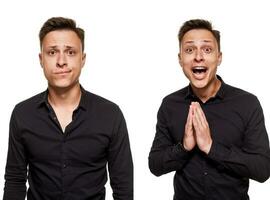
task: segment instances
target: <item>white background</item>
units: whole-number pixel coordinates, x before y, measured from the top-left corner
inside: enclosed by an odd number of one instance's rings
[[[46,89],[46,82],[38,61],[39,46],[38,33],[41,26],[48,18],[55,16],[61,16],[73,18],[77,21],[78,25],[85,29],[86,33],[85,49],[87,54],[87,61],[81,76],[81,84],[88,90],[104,97],[118,104],[124,113],[128,126],[134,163],[135,189],[135,200],[142,200],[148,199],[163,200],[172,199],[173,191],[173,173],[157,177],[151,174],[148,168],[148,154],[154,137],[157,111],[163,97],[187,85],[188,81],[183,75],[177,60],[178,47],[177,34],[179,28],[184,21],[194,18],[204,18],[212,21],[215,28],[221,31],[221,46],[223,54],[223,61],[218,71],[226,83],[239,87],[253,93],[258,96],[264,110],[267,129],[270,133],[270,100],[269,87],[270,49],[270,26],[269,22],[270,12],[266,2],[261,0],[251,1],[238,1],[184,0],[97,0],[93,1],[73,0],[20,1],[11,0],[0,3],[0,77],[0,88],[1,94],[0,101],[0,131],[0,141],[1,145],[0,158],[0,198],[2,197],[4,182],[4,173],[8,141],[8,127],[10,115],[15,104]],[[270,195],[270,180],[262,184],[251,181],[249,193],[252,200],[258,200],[267,199]],[[110,186],[107,185],[107,199],[112,200]]]

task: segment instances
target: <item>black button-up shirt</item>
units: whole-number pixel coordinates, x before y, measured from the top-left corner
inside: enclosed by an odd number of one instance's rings
[[[26,195],[28,200],[93,200],[100,200],[105,199],[105,185],[107,178],[106,165],[108,164],[111,185],[113,190],[113,198],[119,200],[133,200],[133,166],[126,124],[122,113],[117,105],[103,98],[86,91],[81,87],[82,95],[78,108],[73,112],[72,121],[63,132],[55,114],[47,99],[48,91],[44,92],[16,105],[11,117],[10,126],[9,145],[5,178],[4,200],[21,200],[25,199],[26,191],[26,181],[28,178],[29,188]]]
[[[172,171],[176,171],[174,178],[174,200],[201,200],[205,199],[218,200],[244,200],[249,199],[248,194],[249,178],[262,182],[268,179],[270,175],[270,157],[269,142],[264,122],[263,111],[257,98],[253,95],[240,89],[225,84],[219,77],[222,82],[221,87],[214,98],[209,99],[206,103],[202,103],[194,94],[190,86],[184,88],[165,97],[159,110],[155,138],[149,156],[149,166],[152,173],[158,176]],[[206,116],[210,129],[213,142],[210,151],[208,155],[200,151],[198,147],[187,153],[181,144],[183,139],[189,106],[192,101],[200,102],[202,108]]]

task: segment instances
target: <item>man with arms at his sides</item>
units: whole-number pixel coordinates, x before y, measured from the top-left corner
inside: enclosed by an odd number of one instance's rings
[[[158,119],[156,129],[156,133],[149,156],[149,166],[152,173],[158,176],[172,171],[176,171],[174,178],[174,200],[200,200],[204,199],[227,200],[245,200],[249,199],[248,195],[249,179],[263,182],[267,180],[270,174],[270,157],[269,142],[264,122],[263,111],[256,96],[227,84],[215,73],[222,60],[222,55],[220,49],[220,34],[218,30],[213,30],[210,22],[200,19],[186,21],[181,28],[178,36],[180,45],[179,62],[185,75],[190,81],[189,86],[173,93],[164,98],[158,112]]]
[[[41,52],[39,56],[41,65],[48,83],[48,90],[16,105],[11,116],[8,154],[5,177],[4,200],[24,200],[26,195],[26,179],[30,185],[27,192],[27,200],[53,200],[67,199],[74,200],[78,199],[83,200],[89,199],[94,200],[105,200],[105,184],[107,180],[106,164],[108,164],[109,175],[114,199],[121,200],[133,200],[133,166],[127,130],[124,118],[118,106],[110,101],[84,90],[79,81],[81,70],[85,63],[86,55],[84,51],[84,30],[76,26],[75,20],[59,17],[46,20],[39,33]]]

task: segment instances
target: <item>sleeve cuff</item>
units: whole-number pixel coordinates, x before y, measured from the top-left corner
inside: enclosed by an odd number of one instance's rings
[[[178,143],[174,146],[173,147],[173,151],[172,149],[173,154],[176,159],[187,159],[190,155],[191,151],[187,151],[180,142]]]
[[[230,154],[231,151],[229,147],[224,145],[224,144],[221,143],[216,141],[213,141],[209,152],[208,155],[208,157],[212,159],[217,161],[221,161],[226,160],[226,159]]]

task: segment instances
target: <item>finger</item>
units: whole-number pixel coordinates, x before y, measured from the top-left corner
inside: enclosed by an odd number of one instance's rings
[[[195,129],[198,130],[199,130],[202,125],[201,120],[200,122],[200,118],[196,107],[194,107],[193,122],[192,120]]]
[[[193,112],[193,117],[195,121],[196,125],[201,125],[201,119],[198,107],[198,103],[196,102],[194,102],[192,106],[193,106],[193,110],[194,114]]]
[[[188,120],[191,125],[192,125],[192,117],[194,112],[193,109],[192,105],[190,105],[189,108]]]
[[[202,108],[199,103],[196,103],[195,108],[196,106],[196,111],[198,114],[199,120],[203,126],[208,124],[206,117]]]
[[[199,107],[197,107],[200,114],[203,119],[203,120],[207,121],[206,118],[206,117],[202,108],[199,103],[198,106]]]
[[[192,129],[192,112],[193,114],[192,106],[190,106],[189,109],[187,120],[186,124],[186,128],[191,129]]]

